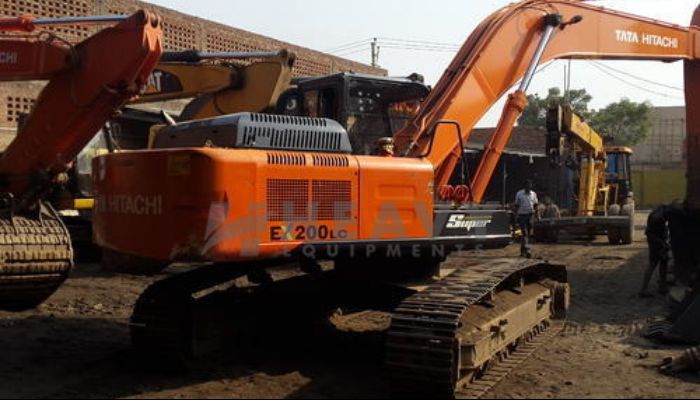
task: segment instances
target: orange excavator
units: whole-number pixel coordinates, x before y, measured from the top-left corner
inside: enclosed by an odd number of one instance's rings
[[[504,7],[485,20],[472,34],[409,125],[383,144],[381,156],[353,155],[347,132],[332,120],[243,113],[164,127],[156,136],[153,150],[109,155],[96,159],[93,167],[96,192],[95,236],[100,245],[120,252],[162,261],[200,262],[200,267],[153,284],[138,300],[131,320],[133,345],[164,357],[197,352],[197,341],[210,339],[210,321],[196,311],[204,293],[244,276],[264,287],[276,284],[265,270],[299,259],[303,266],[321,260],[335,260],[335,273],[349,278],[399,283],[411,278],[429,279],[407,291],[403,300],[394,308],[386,336],[386,364],[397,390],[451,396],[464,390],[479,391],[495,380],[488,368],[522,350],[521,346],[542,334],[567,312],[569,290],[565,267],[536,260],[504,259],[444,272],[438,266],[453,251],[506,246],[511,242],[508,213],[479,205],[518,116],[526,106],[526,93],[539,65],[556,58],[620,59],[694,62],[698,57],[698,27],[687,28],[610,10],[575,0],[526,0]],[[475,174],[463,174],[463,185],[446,186],[474,127],[495,102],[520,81],[517,91],[510,95],[501,120]],[[350,91],[349,102],[368,107],[378,94],[370,90]],[[504,374],[516,361],[498,363],[498,374]],[[303,294],[289,296],[279,307]],[[266,319],[260,314],[251,321]]]
[[[21,126],[15,139],[0,157],[1,206],[0,211],[0,309],[17,311],[35,307],[51,295],[66,278],[73,264],[73,252],[69,234],[53,207],[44,200],[54,186],[61,183],[74,158],[111,116],[131,98],[138,94],[161,54],[160,18],[142,11],[130,17],[86,17],[51,19],[39,19],[27,16],[0,19],[0,30],[6,33],[0,37],[0,81],[48,80],[31,113]],[[50,33],[31,34],[41,27],[72,24],[106,24],[117,24],[99,32],[74,47]]]

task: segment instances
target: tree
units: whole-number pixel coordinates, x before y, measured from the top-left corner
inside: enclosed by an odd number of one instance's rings
[[[547,111],[551,106],[564,103],[566,99],[571,105],[576,113],[586,119],[591,118],[591,112],[588,106],[593,97],[584,89],[567,91],[562,97],[562,90],[555,87],[549,89],[547,97],[543,99],[537,94],[528,96],[529,103],[519,120],[519,126],[530,128],[545,128]]]
[[[653,127],[652,118],[653,105],[649,102],[637,103],[633,102],[624,97],[621,101],[611,104],[597,112],[595,112],[590,121],[591,126],[603,135],[610,138],[609,144],[628,146],[632,146],[642,142],[647,138]]]
[[[647,138],[653,126],[652,119],[653,105],[649,102],[637,103],[625,98],[598,111],[589,109],[589,104],[592,100],[592,96],[584,89],[568,91],[564,97],[560,88],[550,88],[546,98],[542,98],[537,94],[528,96],[529,103],[519,120],[519,126],[530,128],[544,129],[546,125],[547,110],[552,106],[568,102],[573,107],[574,111],[605,137],[610,139],[607,144],[631,146],[641,143]]]

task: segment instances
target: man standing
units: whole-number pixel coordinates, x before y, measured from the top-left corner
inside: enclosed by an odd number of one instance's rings
[[[649,250],[649,265],[644,275],[644,279],[642,289],[640,293],[640,297],[652,297],[648,290],[650,282],[656,269],[659,268],[658,287],[658,294],[666,294],[668,291],[667,272],[668,268],[670,247],[669,243],[668,214],[669,208],[666,206],[660,206],[653,211],[649,216],[647,222],[646,234]]]
[[[534,216],[535,216],[538,204],[538,198],[533,189],[534,185],[533,181],[529,180],[528,181],[525,188],[517,193],[515,203],[517,210],[517,222],[522,232],[521,255],[523,257],[531,258],[532,255],[529,243],[531,234]]]

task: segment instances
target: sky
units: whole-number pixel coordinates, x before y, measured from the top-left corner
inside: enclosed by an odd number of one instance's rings
[[[149,2],[182,12],[317,50],[327,51],[344,47],[348,50],[336,52],[353,60],[370,63],[370,46],[365,42],[373,37],[384,38],[383,42],[401,40],[404,48],[392,48],[384,46],[380,49],[379,65],[387,69],[392,76],[406,76],[414,72],[424,75],[428,84],[435,84],[457,51],[453,49],[462,44],[479,23],[494,11],[512,2],[508,0],[441,0],[432,2],[424,0],[357,0],[347,1],[311,0],[257,0],[253,1],[227,0],[148,0]],[[683,105],[683,63],[668,64],[653,62],[605,61],[607,65],[628,74],[650,80],[658,85],[617,73],[605,72],[586,61],[573,61],[570,86],[574,89],[585,88],[594,97],[590,107],[598,109],[626,97],[638,102],[649,101],[656,106],[672,106]],[[699,0],[599,0],[590,3],[682,25],[688,25]],[[546,95],[548,88],[564,85],[567,61],[558,61],[536,76],[529,92]],[[494,106],[478,126],[492,126],[496,124],[503,104],[502,100]],[[410,44],[404,41],[441,43],[449,46],[437,45]],[[366,43],[355,47],[345,46],[358,42]]]

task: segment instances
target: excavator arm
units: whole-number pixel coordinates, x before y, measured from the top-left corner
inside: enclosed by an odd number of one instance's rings
[[[0,159],[0,182],[2,189],[22,199],[27,204],[40,199],[58,174],[67,171],[71,162],[94,135],[115,112],[140,92],[161,55],[161,35],[159,18],[144,12],[139,12],[116,26],[103,30],[74,47],[55,38],[43,41],[8,38],[1,41],[18,46],[8,48],[18,50],[7,58],[18,62],[0,65],[0,80],[33,79],[49,78],[49,82],[40,95],[32,112],[14,140]],[[42,60],[50,60],[46,65]]]
[[[181,117],[187,120],[205,118],[246,111],[262,112],[275,106],[279,97],[291,85],[292,69],[296,56],[287,50],[273,53],[202,53],[189,51],[166,53],[163,58],[149,78],[145,92],[132,103],[139,104],[190,98],[195,98],[185,108]],[[254,59],[252,63],[246,66],[239,66],[211,62],[212,61]]]
[[[609,188],[605,181],[605,175],[607,164],[607,156],[603,137],[598,133],[580,117],[574,113],[571,107],[559,105],[548,110],[547,123],[547,151],[552,160],[554,165],[558,165],[563,154],[568,159],[573,158],[573,162],[579,165],[579,183],[577,216],[593,216],[597,210],[600,195],[607,192]],[[604,201],[604,213],[608,208],[608,202]]]
[[[37,37],[8,36],[0,37],[0,81],[45,79],[49,81],[39,96],[33,109],[14,140],[0,157],[0,235],[3,239],[0,245],[0,310],[19,311],[35,307],[56,291],[66,278],[73,264],[73,249],[68,231],[53,207],[42,200],[60,179],[75,157],[116,111],[140,92],[162,52],[160,19],[142,10],[128,18],[121,17],[38,20],[28,17],[11,20],[0,20],[0,30],[30,32],[43,25],[120,21],[118,25],[101,31],[75,46],[48,34],[41,34]]]
[[[605,147],[604,138],[579,116],[574,112],[570,106],[561,106],[552,107],[548,110],[547,125],[547,131],[555,137],[559,136],[570,140],[584,152],[597,158],[605,154]]]
[[[554,59],[613,59],[669,61],[697,59],[698,27],[686,28],[598,7],[579,0],[530,0],[510,5],[495,13],[479,26],[467,41],[424,104],[421,111],[405,129],[396,135],[397,146],[404,155],[413,156],[426,155],[436,168],[436,187],[447,184],[462,151],[445,121],[456,121],[461,127],[461,140],[466,143],[474,126],[509,89],[521,80],[521,87],[510,95],[498,127],[486,149],[479,167],[472,180],[471,202],[481,202],[499,159],[511,135],[514,123],[527,105],[526,92],[537,66]]]

